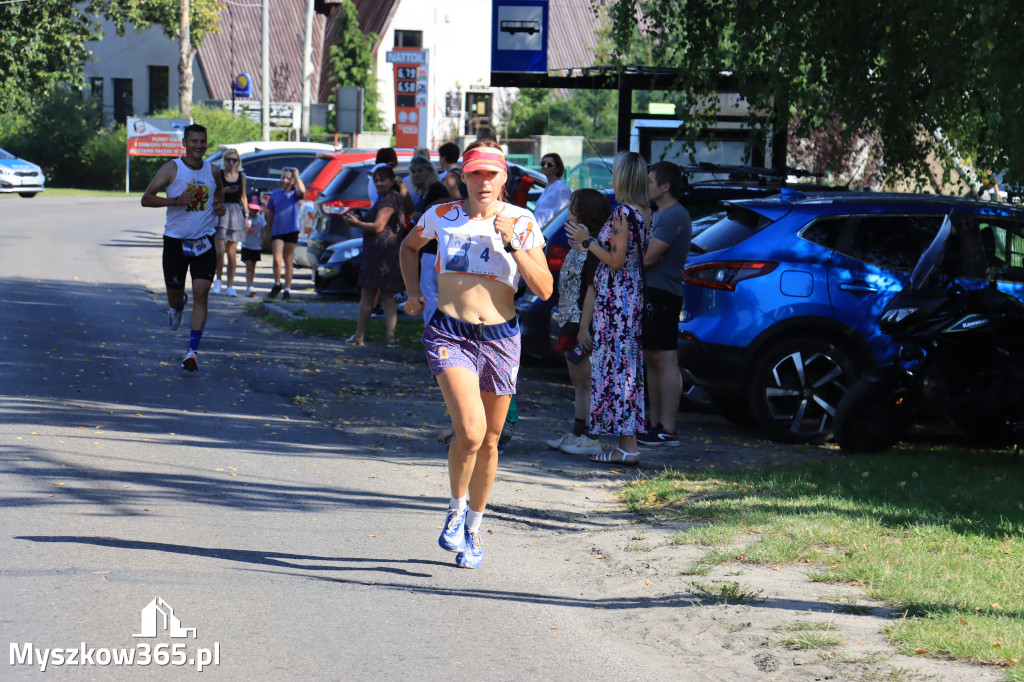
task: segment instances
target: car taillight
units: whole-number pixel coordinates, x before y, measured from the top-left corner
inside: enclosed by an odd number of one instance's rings
[[[367,200],[348,200],[338,199],[322,203],[321,210],[325,213],[331,215],[336,215],[340,216],[345,214],[354,209],[361,208],[369,208],[372,204]]]
[[[547,260],[549,268],[552,272],[559,272],[569,252],[569,248],[565,246],[552,244],[549,248],[547,256]]]
[[[708,288],[734,291],[737,284],[744,280],[768,274],[776,268],[779,263],[770,261],[720,261],[695,265],[685,269],[685,282],[689,285]]]

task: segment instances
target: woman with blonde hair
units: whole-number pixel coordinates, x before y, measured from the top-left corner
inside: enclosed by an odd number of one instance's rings
[[[651,235],[651,213],[648,200],[648,171],[646,161],[637,153],[623,151],[616,156],[612,176],[613,186],[618,204],[596,238],[591,237],[586,226],[574,222],[566,225],[567,234],[600,260],[588,296],[593,302],[593,336],[581,323],[577,340],[584,350],[590,350],[592,368],[590,424],[591,433],[618,436],[619,447],[590,457],[595,462],[634,466],[638,464],[637,434],[645,431],[644,408],[644,382],[641,339],[644,283],[643,260]]]
[[[235,149],[230,147],[223,155],[221,161],[222,176],[224,185],[224,204],[227,212],[218,219],[214,240],[217,260],[216,278],[212,288],[212,293],[221,293],[223,286],[221,278],[226,258],[227,268],[227,295],[232,297],[237,295],[234,285],[237,267],[237,244],[244,241],[249,225],[249,211],[246,199],[246,176],[242,171],[240,153]]]
[[[552,294],[553,278],[545,260],[543,236],[531,211],[503,202],[502,194],[508,175],[503,150],[493,141],[476,141],[463,154],[463,173],[469,194],[465,200],[442,203],[426,211],[412,232],[405,239],[399,256],[408,297],[405,310],[411,315],[421,314],[425,300],[420,288],[418,251],[432,239],[438,242],[438,308],[424,329],[423,339],[428,364],[442,391],[456,433],[447,450],[451,496],[446,521],[438,543],[444,550],[457,552],[456,565],[472,569],[482,565],[481,522],[496,475],[499,439],[516,385],[520,355],[520,333],[513,300],[520,278],[543,300]]]

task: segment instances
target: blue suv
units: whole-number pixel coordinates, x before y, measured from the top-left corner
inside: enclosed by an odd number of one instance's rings
[[[891,356],[895,349],[889,337],[880,333],[877,320],[884,306],[905,284],[918,258],[937,232],[945,215],[953,214],[960,227],[960,247],[952,267],[963,277],[979,279],[985,258],[979,228],[987,214],[1024,218],[1024,212],[1007,205],[928,195],[808,192],[785,189],[775,198],[724,202],[726,215],[694,238],[687,267],[679,352],[681,367],[706,393],[715,407],[726,417],[738,423],[756,425],[774,439],[789,442],[821,443],[831,438],[834,413],[839,401],[864,369]],[[1002,282],[1000,286],[1021,296],[1021,282]],[[1017,250],[1024,259],[1023,243]]]

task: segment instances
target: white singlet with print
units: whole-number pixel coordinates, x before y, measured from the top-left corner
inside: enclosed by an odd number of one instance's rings
[[[439,276],[453,273],[478,275],[497,280],[514,289],[518,288],[519,272],[512,255],[506,252],[500,236],[495,229],[495,217],[484,219],[472,219],[465,211],[461,201],[436,205],[424,213],[416,227],[418,234],[427,239],[436,239],[438,243],[436,270]],[[523,251],[544,246],[544,238],[533,215],[529,210],[505,203],[499,212],[516,220],[512,232],[521,239]]]
[[[166,195],[172,199],[182,195],[187,189],[192,188],[192,201],[186,205],[176,206],[168,206],[164,234],[169,237],[180,239],[197,239],[201,237],[214,234],[216,230],[216,217],[213,210],[213,203],[216,186],[211,164],[205,161],[199,170],[190,169],[179,157],[176,161],[176,178],[166,187]]]

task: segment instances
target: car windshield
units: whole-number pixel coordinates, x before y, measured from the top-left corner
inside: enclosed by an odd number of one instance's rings
[[[738,244],[772,222],[755,212],[739,206],[731,206],[724,217],[704,229],[699,235],[695,236],[692,243],[695,248],[690,249],[703,253],[724,249]]]
[[[13,159],[18,158],[12,154],[1,148],[0,149],[0,160],[6,160]]]

